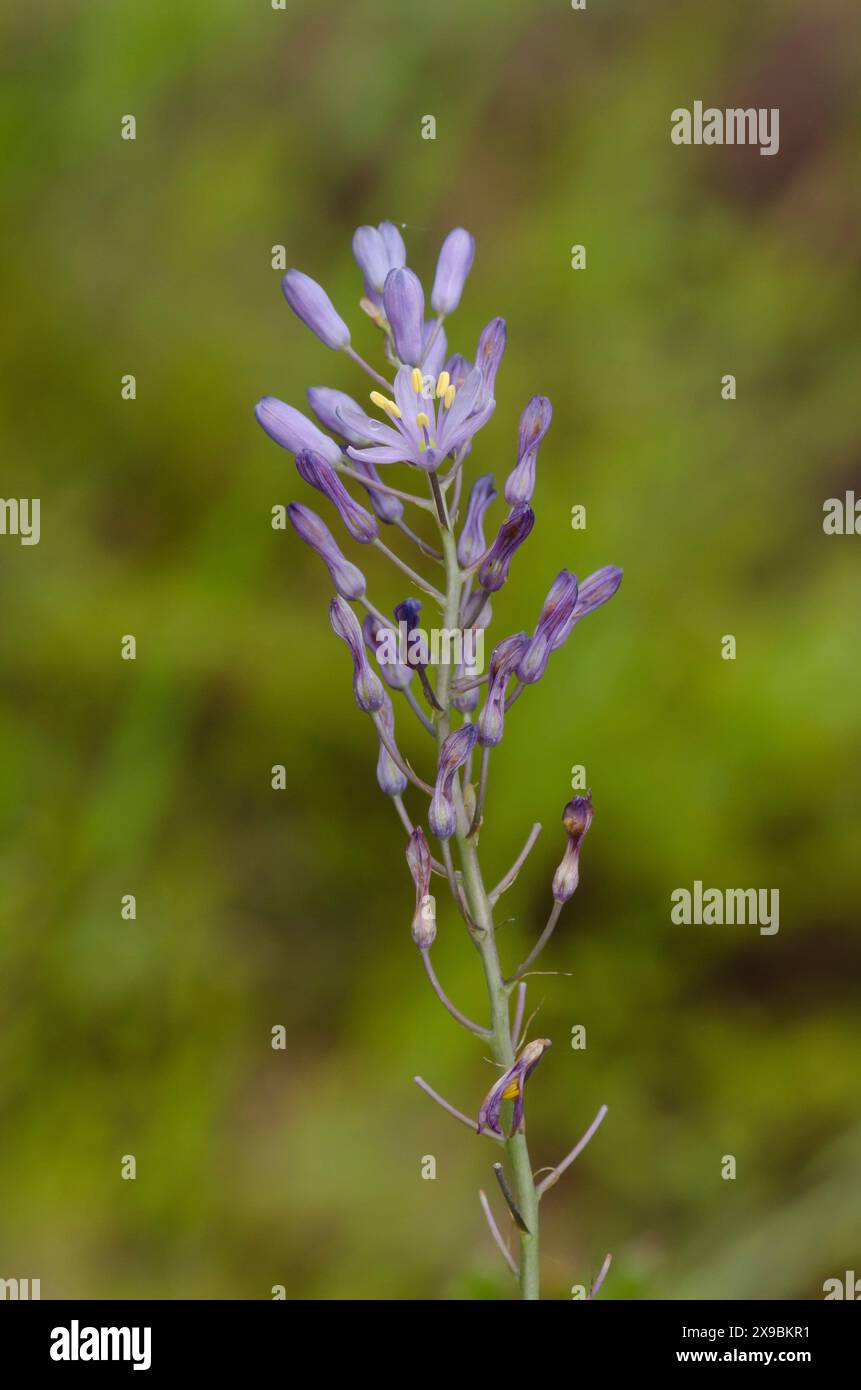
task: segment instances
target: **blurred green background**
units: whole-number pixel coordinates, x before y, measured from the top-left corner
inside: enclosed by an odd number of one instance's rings
[[[822,1280],[861,1266],[859,1054],[859,539],[822,534],[822,501],[858,484],[858,111],[852,108],[861,26],[849,3],[598,3],[577,14],[565,0],[316,0],[273,12],[268,0],[92,0],[5,8],[2,24],[3,495],[42,498],[41,545],[0,538],[3,628],[0,997],[0,1277],[41,1277],[43,1297],[267,1298],[276,1282],[293,1298],[506,1298],[513,1292],[476,1202],[494,1156],[411,1084],[416,1071],[471,1113],[496,1074],[431,996],[408,934],[413,899],[398,821],[374,782],[375,737],[351,699],[348,657],[327,627],[328,577],[315,555],[269,524],[273,504],[312,497],[251,415],[266,392],[302,405],[306,385],[327,383],[363,396],[362,375],[304,331],[282,300],[271,247],[326,284],[367,355],[378,352],[349,248],[354,226],[388,217],[404,225],[412,265],[429,281],[443,233],[461,223],[477,236],[477,260],[448,341],[471,356],[480,327],[499,312],[510,330],[494,415],[469,463],[501,481],[514,463],[518,412],[533,392],[550,395],[556,414],[539,460],[535,530],[495,608],[495,636],[531,626],[558,568],[625,567],[620,595],[582,627],[514,711],[493,766],[482,854],[490,882],[503,873],[535,819],[546,829],[504,907],[501,943],[510,967],[544,922],[572,764],[585,764],[596,807],[575,898],[530,991],[536,1029],[557,1043],[530,1085],[527,1109],[535,1164],[557,1162],[605,1102],[611,1111],[596,1139],[543,1205],[545,1295],[565,1299],[615,1254],[603,1298],[822,1297]],[[781,107],[781,153],[671,145],[670,110],[707,104]],[[780,889],[781,931],[671,925],[670,891],[693,884]],[[454,912],[441,908],[436,967],[464,1010],[483,1014],[480,965]],[[380,560],[352,550],[383,607],[405,594]],[[400,720],[402,746],[425,771],[425,747]],[[570,530],[572,504],[587,505],[587,531]],[[137,636],[137,662],[119,660],[124,633]],[[120,1181],[122,1155],[137,1156],[137,1182]],[[137,894],[137,922],[120,920],[124,893]],[[737,636],[738,660],[720,660],[722,634]],[[586,244],[587,270],[570,269],[571,244]],[[272,764],[286,764],[287,791],[270,789]],[[137,116],[137,142],[119,139],[124,114]],[[271,1051],[270,1028],[286,1025],[287,1052]],[[723,374],[737,375],[738,400],[721,400]],[[121,400],[120,377],[136,374],[137,400]],[[588,1029],[585,1053],[567,1045],[576,1023]],[[437,1157],[437,1181],[421,1180],[422,1155]],[[419,138],[423,115],[436,115],[436,142]],[[738,1161],[736,1182],[720,1179],[725,1153]]]

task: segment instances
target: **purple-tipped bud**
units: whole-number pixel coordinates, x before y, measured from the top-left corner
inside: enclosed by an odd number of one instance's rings
[[[358,228],[354,234],[352,244],[353,254],[363,274],[367,286],[379,293],[383,290],[386,278],[392,267],[385,241],[379,229],[368,224]]]
[[[615,594],[621,583],[624,571],[615,566],[605,566],[590,576],[580,585],[576,604],[572,613],[568,619],[554,635],[551,645],[552,650],[558,649],[567,639],[576,623],[590,612],[606,603]]]
[[[398,634],[390,624],[382,624],[371,614],[367,614],[363,621],[362,628],[364,638],[367,648],[376,656],[382,678],[391,689],[402,690],[408,686],[413,676],[413,672],[408,665],[398,659]]]
[[[550,1039],[535,1039],[524,1047],[514,1064],[498,1078],[481,1105],[478,1117],[478,1130],[487,1130],[499,1136],[504,1136],[502,1124],[502,1106],[504,1101],[513,1100],[510,1134],[514,1135],[524,1128],[524,1090],[526,1082],[551,1044]]]
[[[406,852],[407,861],[415,887],[415,908],[411,929],[414,942],[421,950],[429,949],[436,936],[436,920],[435,901],[429,892],[432,868],[430,851],[423,830],[419,826],[411,833]]]
[[[330,465],[341,463],[342,453],[340,446],[325,434],[311,421],[298,410],[277,398],[268,396],[261,399],[255,407],[255,416],[262,427],[275,442],[294,454],[310,449],[317,450]]]
[[[393,797],[402,795],[408,784],[408,779],[391,755],[381,737],[376,771],[377,781],[380,788],[386,795]],[[380,720],[390,742],[394,744],[394,713],[391,700],[384,692],[384,699],[379,711]]]
[[[453,783],[457,770],[465,763],[476,740],[476,730],[474,724],[466,724],[446,737],[441,747],[435,789],[430,805],[428,820],[433,833],[443,840],[450,838],[456,831],[456,813],[452,793]]]
[[[481,405],[493,397],[496,377],[505,351],[507,333],[505,320],[498,316],[486,326],[479,338],[475,365],[482,370],[482,382]]]
[[[578,592],[578,582],[576,576],[563,569],[555,579],[544,602],[535,632],[524,652],[517,670],[518,678],[525,684],[537,682],[544,674],[551,652],[556,649],[558,635],[569,622],[577,604]]]
[[[473,262],[475,250],[474,237],[463,228],[456,228],[448,234],[443,243],[438,260],[431,299],[432,307],[437,314],[449,314],[456,309],[460,301],[465,283]]]
[[[486,551],[486,544],[483,527],[484,515],[488,507],[497,495],[492,475],[484,475],[477,478],[472,486],[468,502],[466,516],[457,544],[457,557],[461,568],[467,568],[478,560]]]
[[[502,739],[504,732],[505,700],[507,682],[516,669],[529,638],[525,632],[520,632],[504,639],[495,647],[489,663],[487,696],[476,726],[479,743],[484,747],[496,746]]]
[[[431,320],[425,324],[423,337],[422,360],[422,372],[426,376],[438,377],[442,370],[446,359],[447,349],[447,338],[443,328],[437,328],[437,321]],[[432,337],[433,341],[429,354],[427,349]]]
[[[545,396],[533,396],[525,407],[520,419],[517,464],[505,482],[504,494],[507,501],[512,504],[530,501],[534,490],[536,466],[539,447],[552,419],[552,404]]]
[[[333,469],[322,456],[312,451],[302,451],[296,457],[297,470],[304,481],[328,497],[336,508],[346,528],[355,540],[364,544],[370,543],[377,535],[377,525],[373,516],[352,498]]]
[[[372,463],[361,459],[352,459],[353,471],[362,475],[369,480],[366,490],[372,507],[377,516],[385,523],[392,524],[401,519],[404,509],[400,499],[371,485],[375,482],[382,483],[377,469]]]
[[[474,365],[461,354],[457,353],[450,356],[445,363],[445,370],[449,373],[450,383],[459,391],[462,387],[474,369]]]
[[[410,666],[417,669],[423,664],[410,656],[410,646],[409,639],[411,634],[419,625],[422,605],[420,600],[413,598],[407,598],[396,605],[393,612],[400,629],[400,624],[405,624],[404,630],[406,634],[407,644],[408,661]]]
[[[290,503],[287,508],[288,517],[300,538],[320,555],[327,567],[338,593],[345,599],[356,600],[362,597],[366,590],[366,581],[361,571],[346,559],[323,521],[310,509],[299,503]]]
[[[342,597],[336,596],[330,603],[329,618],[332,629],[347,645],[352,656],[354,669],[353,690],[357,705],[365,713],[374,713],[382,707],[386,697],[381,681],[371,668],[366,655],[359,623],[352,610]]]
[[[386,316],[391,327],[397,356],[404,365],[415,366],[421,362],[424,336],[424,293],[418,276],[410,269],[404,267],[390,271],[386,279],[383,298]]]
[[[565,806],[562,819],[568,838],[568,843],[562,859],[554,875],[552,889],[554,900],[559,903],[567,902],[576,890],[579,882],[579,860],[582,841],[588,831],[592,821],[593,811],[590,791],[585,797],[576,797]]]
[[[366,446],[372,442],[370,434],[357,427],[367,417],[352,397],[337,389],[325,387],[312,387],[307,390],[308,401],[316,416],[327,429],[341,436],[356,447]],[[316,447],[310,441],[303,447]],[[334,463],[338,460],[327,456],[329,462]]]
[[[282,281],[282,290],[290,306],[300,319],[331,349],[337,350],[349,347],[351,339],[349,328],[337,312],[323,288],[306,274],[296,269],[289,269]]]
[[[506,581],[511,560],[518,547],[527,539],[534,525],[534,514],[527,502],[515,505],[501,526],[492,546],[485,556],[478,570],[478,582],[485,591],[494,592],[500,589]]]

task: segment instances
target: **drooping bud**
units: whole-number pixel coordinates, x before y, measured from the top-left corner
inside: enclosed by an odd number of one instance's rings
[[[591,575],[580,584],[576,603],[573,611],[567,620],[554,635],[551,645],[552,650],[558,649],[567,639],[576,623],[590,612],[601,606],[612,598],[619,587],[623,577],[623,571],[618,567],[610,565],[602,568]]]
[[[568,838],[568,843],[562,859],[554,875],[552,889],[554,900],[559,903],[567,902],[576,890],[579,882],[579,860],[582,841],[588,831],[592,821],[593,811],[590,792],[584,797],[575,797],[565,807],[562,819]]]
[[[357,705],[364,712],[370,714],[380,710],[386,697],[384,688],[379,678],[371,668],[366,655],[359,623],[351,608],[340,596],[336,596],[330,604],[329,617],[333,631],[347,644],[352,657],[354,670],[353,690]]]
[[[419,826],[411,833],[406,852],[407,861],[415,886],[415,908],[411,930],[414,942],[421,950],[429,949],[436,936],[436,920],[435,901],[429,892],[432,868],[430,851],[423,830]]]
[[[288,517],[300,538],[320,555],[327,567],[338,593],[345,599],[356,600],[362,597],[366,590],[366,581],[361,571],[344,556],[325,524],[310,508],[298,503],[290,503],[287,508]]]
[[[370,543],[377,535],[377,524],[373,516],[352,498],[331,466],[318,454],[313,451],[302,451],[296,457],[297,470],[304,481],[328,497],[338,511],[342,521],[353,539],[364,544]]]
[[[398,658],[398,634],[391,625],[381,623],[371,614],[367,614],[363,621],[362,628],[364,638],[367,648],[375,655],[383,679],[391,689],[404,690],[413,678],[413,670]]]
[[[527,502],[531,499],[534,490],[536,465],[539,447],[552,419],[552,404],[545,396],[533,396],[520,416],[517,464],[505,482],[504,494],[507,501],[512,504]]]
[[[391,797],[401,796],[408,786],[408,779],[391,755],[381,737],[376,772],[378,785],[385,794]],[[390,742],[394,745],[394,713],[391,700],[384,691],[384,699],[379,711],[380,720]]]
[[[336,465],[342,461],[342,451],[338,444],[326,435],[311,421],[298,410],[277,398],[268,396],[261,399],[255,407],[255,416],[262,427],[273,440],[284,448],[295,454],[303,450],[313,449],[322,455],[330,465]]]
[[[448,234],[443,243],[438,260],[431,299],[432,307],[437,314],[449,314],[456,309],[460,301],[465,283],[473,262],[475,250],[474,237],[463,228],[456,228]]]
[[[290,306],[300,319],[331,349],[337,350],[349,347],[351,339],[349,328],[337,312],[328,296],[321,286],[305,273],[295,269],[289,269],[282,281],[282,290]]]
[[[499,590],[506,581],[511,560],[515,552],[528,537],[534,525],[534,514],[527,502],[515,505],[501,526],[492,546],[485,556],[478,570],[478,582],[485,591],[492,592]]]
[[[504,732],[505,700],[507,682],[516,669],[529,638],[525,632],[520,632],[504,639],[495,647],[489,663],[487,696],[476,726],[479,744],[484,747],[496,746],[502,739]]]
[[[479,1110],[478,1121],[478,1130],[487,1130],[504,1138],[502,1122],[502,1106],[505,1101],[513,1101],[510,1135],[514,1135],[524,1128],[524,1085],[552,1042],[548,1039],[535,1039],[524,1047],[513,1065],[500,1076],[485,1098]]]
[[[418,276],[409,268],[403,267],[391,271],[386,279],[383,298],[386,316],[391,327],[396,354],[404,366],[417,366],[421,361],[424,336],[424,293]]]
[[[535,632],[524,652],[517,670],[518,677],[525,684],[534,683],[543,676],[551,653],[555,649],[557,636],[569,621],[577,603],[578,587],[577,577],[563,569],[553,582],[544,603]]]
[[[466,514],[457,545],[457,557],[460,566],[465,569],[477,561],[485,553],[486,545],[483,527],[484,515],[488,507],[497,495],[492,475],[483,475],[475,479],[470,492]]]
[[[456,812],[452,793],[454,778],[459,768],[465,763],[476,740],[476,730],[474,724],[465,724],[445,738],[440,749],[436,783],[429,810],[429,823],[433,833],[444,840],[449,838],[456,832]]]

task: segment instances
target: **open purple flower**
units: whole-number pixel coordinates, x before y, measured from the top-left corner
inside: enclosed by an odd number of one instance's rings
[[[524,652],[517,669],[518,678],[525,684],[534,683],[544,675],[551,652],[556,649],[558,633],[568,624],[576,606],[578,594],[578,582],[576,576],[563,569],[555,579],[545,600],[535,632]]]
[[[385,411],[392,423],[388,425],[366,416],[361,424],[374,441],[372,447],[346,450],[351,458],[376,464],[407,462],[428,471],[436,469],[446,456],[454,452],[470,439],[490,417],[496,404],[492,399],[477,409],[482,379],[480,370],[474,369],[460,390],[454,389],[443,372],[436,382],[436,400],[427,400],[423,395],[424,384],[421,370],[402,367],[395,376],[393,401],[376,392],[371,393],[371,400]],[[358,426],[358,420],[350,414],[351,424]]]
[[[494,592],[500,589],[506,581],[512,557],[521,544],[527,539],[534,525],[534,514],[528,503],[519,503],[514,506],[506,519],[502,524],[492,545],[485,556],[478,570],[478,582],[485,591]]]
[[[344,349],[350,345],[351,337],[349,328],[336,311],[329,297],[320,285],[303,272],[291,268],[283,278],[282,287],[284,295],[294,312],[328,347],[334,350]]]
[[[342,460],[342,451],[339,445],[325,434],[311,421],[298,410],[275,397],[268,396],[262,398],[255,407],[255,415],[260,425],[275,442],[294,454],[310,449],[315,450],[323,456],[330,465],[338,465]]]
[[[320,555],[328,569],[336,589],[343,598],[353,600],[361,598],[366,590],[366,581],[361,571],[344,556],[322,519],[310,509],[299,503],[290,503],[287,508],[287,515],[299,537]]]
[[[537,457],[540,444],[549,427],[552,417],[552,403],[544,396],[534,396],[527,404],[521,416],[519,431],[517,464],[505,482],[504,495],[507,501],[512,504],[530,501],[534,490]]]
[[[497,495],[493,475],[482,475],[475,480],[470,491],[466,515],[457,544],[457,556],[460,566],[465,569],[477,561],[485,553],[486,545],[483,527],[484,515],[488,507]]]
[[[478,1131],[487,1130],[501,1137],[505,1137],[502,1121],[502,1107],[504,1102],[513,1101],[510,1135],[518,1134],[524,1127],[524,1090],[526,1082],[551,1044],[550,1039],[535,1039],[524,1047],[513,1065],[507,1069],[490,1090],[481,1105],[478,1117]]]
[[[414,942],[422,950],[429,949],[435,939],[436,929],[435,902],[429,892],[431,879],[432,867],[430,851],[423,830],[417,826],[410,836],[406,852],[407,861],[415,887],[415,909],[411,929]]]
[[[356,541],[366,544],[374,540],[378,529],[374,517],[364,508],[354,501],[333,469],[321,455],[311,450],[305,450],[296,455],[297,470],[304,481],[328,497],[336,508],[347,530]]]
[[[432,831],[440,839],[448,839],[456,832],[456,812],[452,794],[454,778],[458,769],[465,763],[476,740],[476,730],[474,724],[464,724],[443,741],[440,751],[436,783],[430,806],[428,819]]]
[[[507,683],[516,669],[529,639],[524,631],[502,639],[492,652],[488,670],[488,688],[485,703],[476,725],[478,741],[482,747],[496,746],[502,739],[504,732],[505,698]]]
[[[371,667],[366,654],[359,622],[352,610],[342,597],[336,596],[331,602],[329,610],[330,624],[333,630],[347,645],[351,654],[354,668],[353,689],[357,705],[365,713],[374,713],[383,707],[386,696],[382,683]]]
[[[575,893],[579,882],[579,860],[582,841],[590,827],[593,816],[591,791],[584,797],[575,797],[566,806],[563,813],[563,824],[568,835],[568,841],[564,855],[554,875],[552,889],[554,900],[559,903],[564,903]]]

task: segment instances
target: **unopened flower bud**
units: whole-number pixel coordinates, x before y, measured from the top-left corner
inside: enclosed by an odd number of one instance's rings
[[[290,503],[287,508],[287,515],[299,537],[320,555],[327,567],[338,593],[345,599],[356,600],[362,597],[366,590],[366,581],[361,571],[344,556],[322,519],[308,507],[298,503]]]
[[[401,796],[408,786],[408,779],[392,756],[381,737],[376,771],[377,781],[381,790],[390,797]],[[394,745],[394,713],[391,700],[384,691],[384,699],[379,711],[379,717],[389,741]]]
[[[386,698],[385,691],[379,678],[371,668],[366,655],[359,622],[349,605],[339,595],[331,601],[329,612],[330,623],[334,632],[346,643],[352,656],[354,669],[353,684],[354,697],[359,708],[366,713],[374,713],[381,709]]]
[[[485,556],[478,570],[478,582],[485,591],[497,592],[507,580],[511,560],[515,552],[528,537],[534,525],[534,514],[528,503],[517,503],[501,526],[491,547]]]
[[[507,333],[505,320],[498,316],[486,326],[479,337],[475,365],[482,370],[482,402],[493,397],[496,377],[505,351]]]
[[[612,598],[622,581],[624,571],[613,565],[604,567],[587,578],[580,585],[576,603],[571,614],[555,633],[551,644],[552,650],[558,649],[567,639],[574,627],[580,619]]]
[[[496,746],[502,739],[504,732],[505,700],[507,683],[516,669],[529,638],[525,632],[520,632],[502,640],[494,649],[488,668],[488,688],[485,703],[476,725],[478,741],[484,747]]]
[[[537,456],[540,444],[549,427],[552,416],[551,402],[544,396],[534,396],[527,404],[521,416],[519,432],[517,464],[507,479],[504,488],[504,495],[507,501],[512,504],[527,502],[531,499],[534,489]]]
[[[311,449],[320,453],[329,464],[334,466],[342,461],[341,447],[298,410],[275,397],[268,396],[261,399],[255,407],[255,415],[260,425],[274,441],[294,454]]]
[[[466,724],[446,737],[441,747],[435,787],[429,810],[429,824],[434,834],[441,839],[448,839],[456,832],[456,814],[453,796],[453,781],[458,769],[465,763],[476,740],[476,727],[472,724]]]
[[[323,288],[309,276],[299,270],[291,269],[285,275],[282,282],[283,293],[294,312],[328,347],[334,350],[346,348],[351,341],[349,328],[337,312]]]
[[[465,283],[473,263],[475,248],[474,237],[463,228],[456,228],[448,234],[443,243],[438,260],[431,299],[432,307],[437,314],[449,314],[456,309],[460,301]]]
[[[569,621],[577,603],[578,587],[577,577],[563,569],[553,583],[542,608],[535,632],[524,652],[517,670],[518,677],[525,684],[534,683],[543,676],[551,653],[555,648],[555,639]]]
[[[342,521],[353,539],[361,543],[370,543],[377,535],[377,524],[371,513],[354,501],[333,469],[321,456],[313,451],[303,451],[296,456],[297,470],[304,481],[328,497],[338,511]]]
[[[561,903],[567,902],[576,890],[579,882],[579,860],[582,841],[588,831],[592,821],[593,811],[590,791],[586,796],[573,798],[565,807],[562,819],[568,838],[568,843],[562,859],[554,875],[552,886],[554,901]]]
[[[424,335],[424,293],[418,277],[411,269],[404,267],[390,271],[386,279],[383,298],[386,313],[393,335],[395,350],[401,362],[412,367],[421,363]]]
[[[465,519],[457,543],[457,556],[460,566],[465,569],[477,561],[484,553],[487,548],[483,528],[484,515],[488,507],[497,495],[492,475],[483,475],[475,479],[470,492]]]

